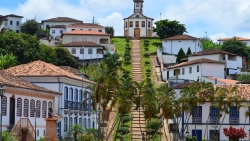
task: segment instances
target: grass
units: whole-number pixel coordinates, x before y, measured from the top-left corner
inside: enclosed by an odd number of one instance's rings
[[[117,133],[117,137],[115,139],[115,136],[117,128],[119,128],[118,125],[118,123],[117,123],[114,129],[113,138],[115,141],[120,141],[120,133]],[[132,135],[131,132],[130,133],[123,135],[123,139],[124,141],[128,141],[131,140]],[[124,127],[128,127],[130,129],[132,121],[131,123],[131,120],[129,121],[125,123],[124,122]],[[123,116],[129,116],[130,118],[131,114],[126,114]],[[120,125],[121,127],[121,122]]]

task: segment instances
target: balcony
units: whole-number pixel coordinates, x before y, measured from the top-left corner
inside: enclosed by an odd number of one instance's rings
[[[210,124],[215,124],[220,123],[220,121],[218,117],[210,117]]]
[[[239,124],[239,117],[230,117],[229,120],[229,124]]]

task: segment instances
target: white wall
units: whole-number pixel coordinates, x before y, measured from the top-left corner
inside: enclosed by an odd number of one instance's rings
[[[201,69],[200,71],[202,72],[202,76],[211,76],[219,78],[223,78],[223,80],[225,76],[224,71],[224,64],[208,63],[202,63],[201,65]]]
[[[87,41],[92,42],[97,41],[94,43],[99,44],[100,44],[100,39],[106,39],[108,40],[107,43],[108,41],[107,46],[110,42],[110,36],[93,35],[69,35],[65,34],[67,35],[63,35],[63,44],[64,44],[76,41],[76,42]]]
[[[80,23],[78,22],[48,22],[46,21],[42,23],[41,26],[42,29],[46,29],[46,25],[50,26],[49,27],[53,25],[65,25],[65,26],[75,23]]]
[[[75,57],[79,57],[80,60],[85,59],[89,59],[104,58],[104,55],[103,54],[104,52],[103,47],[84,47],[84,54],[80,54],[80,49],[81,51],[82,47],[64,47],[66,48],[70,51],[68,52],[71,52],[71,54],[75,56]],[[101,49],[103,52],[102,54],[97,54],[97,49]],[[76,54],[72,54],[72,50],[72,49],[76,49]],[[92,49],[92,54],[88,54],[88,50],[91,49]]]
[[[77,30],[89,30],[100,31],[98,32],[102,31],[100,32],[105,33],[105,27],[95,28],[81,27],[71,27],[67,26],[66,28],[66,32],[72,31],[72,29]]]
[[[55,38],[55,37],[59,36],[60,38],[61,34],[61,30],[63,34],[66,30],[65,28],[50,28],[50,32],[49,30],[51,36],[52,36],[54,40]],[[53,32],[54,30],[54,34]]]
[[[16,17],[12,17],[8,16],[7,19],[7,21],[4,21],[1,26],[0,29],[1,30],[3,28],[12,29],[13,31],[21,33],[21,30],[22,18]],[[12,21],[12,25],[10,25],[10,21]],[[17,25],[17,22],[19,22],[19,25]]]
[[[205,55],[197,56],[192,56],[188,57],[189,62],[190,61],[198,59],[204,58],[217,61],[223,61],[221,60],[220,59],[220,54],[213,54],[209,55]]]
[[[173,40],[169,41],[171,40],[165,41],[163,39],[162,43],[163,47],[163,52],[166,53],[173,54],[177,55],[180,49],[182,48],[185,53],[186,53],[189,47],[190,47],[192,53],[195,52],[203,51],[202,50],[202,44],[200,40]]]

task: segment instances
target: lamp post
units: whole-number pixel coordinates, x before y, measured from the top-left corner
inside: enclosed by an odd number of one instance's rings
[[[37,114],[36,116],[37,112],[36,114],[38,107],[36,107],[34,108],[35,116],[35,141],[36,141],[36,118]]]
[[[2,108],[2,98],[4,95],[3,95],[5,90],[2,83],[0,83],[0,93],[1,99],[1,103],[0,107]],[[0,141],[2,141],[2,110],[1,108],[0,114],[1,114],[0,118],[1,116],[0,123]]]
[[[208,49],[208,43],[207,32],[205,30],[206,35],[206,39],[207,47]]]

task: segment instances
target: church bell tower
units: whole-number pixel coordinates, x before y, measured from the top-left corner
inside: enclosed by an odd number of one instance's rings
[[[134,2],[134,13],[139,13],[143,14],[143,4],[144,0],[133,0]]]

